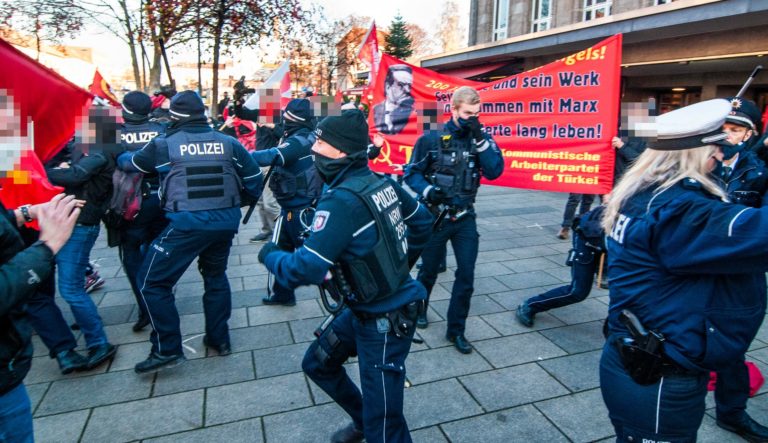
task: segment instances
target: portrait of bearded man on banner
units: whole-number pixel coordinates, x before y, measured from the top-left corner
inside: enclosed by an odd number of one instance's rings
[[[403,64],[396,64],[389,67],[386,77],[384,86],[385,90],[385,100],[381,103],[375,105],[373,109],[374,115],[374,121],[377,131],[382,133],[391,135],[400,133],[406,126],[414,109],[414,99],[412,95],[413,77],[412,69],[408,66]]]

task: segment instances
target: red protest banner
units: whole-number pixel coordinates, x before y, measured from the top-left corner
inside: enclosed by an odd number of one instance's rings
[[[608,193],[612,187],[614,154],[610,141],[618,129],[621,35],[616,35],[582,51],[539,68],[486,85],[441,75],[425,69],[410,66],[412,74],[411,86],[407,85],[408,76],[397,71],[407,72],[402,62],[385,55],[379,73],[379,84],[388,84],[378,90],[373,101],[381,106],[378,112],[374,106],[368,120],[371,133],[382,132],[387,142],[380,157],[373,161],[372,168],[384,172],[392,172],[392,165],[407,162],[413,145],[424,129],[424,122],[436,104],[441,123],[450,117],[450,101],[454,90],[463,85],[473,86],[480,91],[482,103],[480,117],[486,131],[494,137],[505,157],[505,173],[492,183],[496,185],[552,191],[599,194]],[[400,98],[400,106],[389,105],[388,113],[383,111],[387,101],[396,102],[406,91],[410,92],[410,100]],[[388,72],[391,78],[388,83],[383,80]]]

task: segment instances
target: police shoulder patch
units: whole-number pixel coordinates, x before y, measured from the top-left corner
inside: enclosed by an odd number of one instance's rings
[[[322,210],[316,212],[313,220],[312,227],[312,231],[315,232],[322,231],[320,230],[324,229],[330,216],[330,212]]]

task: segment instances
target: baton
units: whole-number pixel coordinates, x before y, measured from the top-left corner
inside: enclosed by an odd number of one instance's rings
[[[255,200],[249,207],[244,217],[243,216],[242,224],[247,224],[255,209],[258,200]],[[265,177],[263,182],[263,186],[267,186],[270,177],[273,171],[274,165],[271,165]]]
[[[440,213],[436,219],[432,226],[432,230],[433,232],[437,230],[442,222],[445,218],[446,217],[448,212],[448,208],[446,206]]]
[[[763,69],[763,65],[759,65],[754,68],[754,69],[742,87],[737,94],[736,97],[742,97],[742,96],[746,91],[751,84],[758,73]]]

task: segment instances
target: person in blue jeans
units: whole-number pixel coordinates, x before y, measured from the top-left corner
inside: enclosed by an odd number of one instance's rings
[[[81,211],[72,235],[56,257],[59,293],[68,304],[85,338],[88,354],[87,368],[92,369],[111,359],[117,350],[109,342],[96,306],[86,291],[83,282],[91,251],[99,233],[101,219],[112,190],[112,177],[115,167],[115,158],[122,150],[118,136],[119,126],[115,110],[93,107],[89,110],[88,123],[89,129],[79,134],[69,162],[62,162],[58,166],[47,170],[48,180],[55,185],[63,186],[66,193],[86,202]]]
[[[573,248],[569,253],[568,263],[571,267],[571,275],[572,279],[571,284],[556,288],[526,300],[518,306],[516,313],[517,320],[525,326],[532,327],[537,313],[583,301],[590,294],[595,274],[599,269],[600,256],[605,250],[603,235],[604,235],[600,222],[604,207],[601,206],[577,218],[574,222]]]

